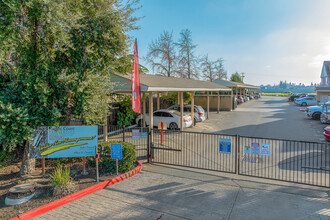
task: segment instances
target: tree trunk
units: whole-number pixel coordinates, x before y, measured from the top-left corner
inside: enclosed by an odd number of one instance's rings
[[[30,174],[35,171],[35,159],[30,159],[29,145],[29,141],[26,141],[25,144],[24,150],[24,154],[22,163],[20,171],[20,174],[23,175]]]

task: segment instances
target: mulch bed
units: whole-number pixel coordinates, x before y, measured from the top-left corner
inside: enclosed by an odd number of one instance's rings
[[[41,174],[41,168],[36,168],[36,171],[31,175],[23,177],[19,175],[20,167],[21,163],[15,163],[2,168],[0,168],[0,219],[9,219],[26,212],[41,206],[65,196],[58,197],[54,197],[49,175],[55,168],[46,168],[46,174],[44,178]],[[66,166],[70,166],[71,174],[75,188],[74,192],[87,188],[96,184],[96,172],[94,167],[86,167],[87,175],[82,175],[82,167],[81,163],[75,163],[71,164],[66,164]],[[32,199],[27,202],[14,206],[9,206],[5,205],[5,201],[6,195],[11,187],[24,183],[29,183],[34,185],[35,195]],[[115,175],[100,175],[100,182],[104,181],[111,178],[115,177]]]

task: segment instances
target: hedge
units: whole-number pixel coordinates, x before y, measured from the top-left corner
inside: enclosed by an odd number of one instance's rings
[[[122,144],[122,156],[123,156],[121,160],[118,160],[118,171],[122,173],[128,172],[129,171],[136,167],[136,157],[135,146],[132,144],[125,142],[111,141],[107,141],[109,142],[103,142],[99,144],[99,147],[103,147],[104,148],[100,156],[99,163],[99,167],[100,173],[106,173],[115,174],[116,172],[116,161],[115,159],[111,159],[111,144]],[[95,164],[95,158],[94,158],[88,161],[88,165],[94,166]]]

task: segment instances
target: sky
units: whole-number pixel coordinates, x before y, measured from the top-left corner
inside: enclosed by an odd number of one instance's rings
[[[324,60],[330,60],[330,0],[324,0],[189,0],[140,0],[142,7],[134,14],[143,18],[136,23],[141,29],[130,32],[130,35],[138,40],[139,59],[141,64],[147,66],[152,74],[152,70],[143,58],[148,53],[148,46],[152,40],[156,40],[164,30],[173,31],[174,40],[179,39],[180,31],[187,28],[191,30],[193,43],[197,44],[196,55],[202,56],[208,54],[210,59],[215,60],[223,57],[225,68],[229,75],[237,71],[245,73],[244,82],[255,85],[278,84],[281,80],[296,83],[319,83],[322,65]]]

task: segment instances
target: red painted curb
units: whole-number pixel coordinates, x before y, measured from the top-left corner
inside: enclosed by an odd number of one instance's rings
[[[132,176],[141,171],[142,167],[142,163],[141,162],[137,160],[138,164],[138,166],[130,171],[120,175],[113,178],[97,184],[95,185],[79,191],[70,195],[64,197],[42,206],[22,214],[15,217],[9,220],[27,220],[42,214],[51,210],[78,199],[95,192],[102,189],[106,188],[106,187],[122,181]]]

